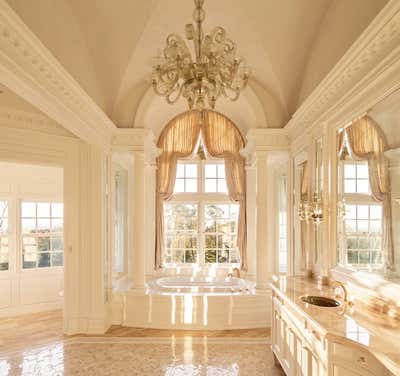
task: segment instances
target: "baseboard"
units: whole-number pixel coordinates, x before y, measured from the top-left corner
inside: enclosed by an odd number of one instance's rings
[[[63,304],[62,300],[57,302],[38,303],[27,305],[21,305],[4,308],[0,310],[0,318],[8,317],[17,316],[36,313],[47,311],[55,310],[63,308]]]

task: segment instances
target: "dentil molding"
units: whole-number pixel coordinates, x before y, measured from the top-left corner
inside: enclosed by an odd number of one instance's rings
[[[374,82],[382,80],[382,72],[389,71],[395,64],[399,64],[400,58],[400,0],[390,0],[388,3],[353,45],[299,108],[286,126],[292,140],[300,136],[304,132],[327,118],[329,112],[344,106],[348,103],[355,100],[359,96],[364,95],[363,90],[372,86]],[[382,95],[387,92],[387,88],[382,88]],[[376,92],[376,98],[380,95]],[[397,84],[392,81],[392,85]]]
[[[18,110],[12,108],[0,106],[0,127],[7,127],[23,129],[32,130],[48,134],[63,136],[67,137],[76,138],[76,136],[60,125],[56,122],[44,115],[38,113],[34,113],[26,111]]]
[[[91,144],[97,144],[103,147],[108,147],[113,133],[116,128],[112,122],[43,44],[31,31],[4,0],[0,0],[0,72],[1,82],[11,90],[36,107],[80,138]]]

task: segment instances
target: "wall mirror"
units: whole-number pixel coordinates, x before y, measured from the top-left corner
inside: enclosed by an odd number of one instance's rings
[[[397,91],[375,105],[368,113],[339,130],[337,134],[338,146],[338,216],[337,220],[338,238],[338,265],[352,270],[378,274],[391,281],[400,283],[400,91]]]
[[[308,219],[309,221],[308,203],[310,195],[310,180],[308,156],[306,151],[303,151],[294,158],[294,191],[293,204],[294,230],[293,244],[294,254],[294,272],[298,275],[305,275],[310,268],[309,255],[307,244],[309,244]]]

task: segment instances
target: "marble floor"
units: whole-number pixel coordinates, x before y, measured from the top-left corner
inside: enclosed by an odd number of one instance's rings
[[[113,327],[105,336],[80,336],[66,337],[61,334],[61,318],[58,312],[16,318],[0,319],[0,375],[48,376],[55,375],[141,375],[188,376],[194,375],[225,376],[238,375],[249,376],[266,375],[277,376],[283,375],[282,371],[274,366],[273,358],[270,348],[268,331],[258,330],[211,332],[152,331],[140,329]]]

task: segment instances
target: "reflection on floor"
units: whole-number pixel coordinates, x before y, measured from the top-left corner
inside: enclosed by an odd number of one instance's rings
[[[0,319],[0,375],[156,375],[174,376],[193,375],[228,376],[235,375],[283,375],[282,371],[274,367],[272,356],[269,346],[269,337],[261,335],[269,332],[258,330],[215,332],[195,332],[163,331],[114,327],[104,336],[85,336],[63,337],[61,333],[61,316],[58,311],[9,319]]]

